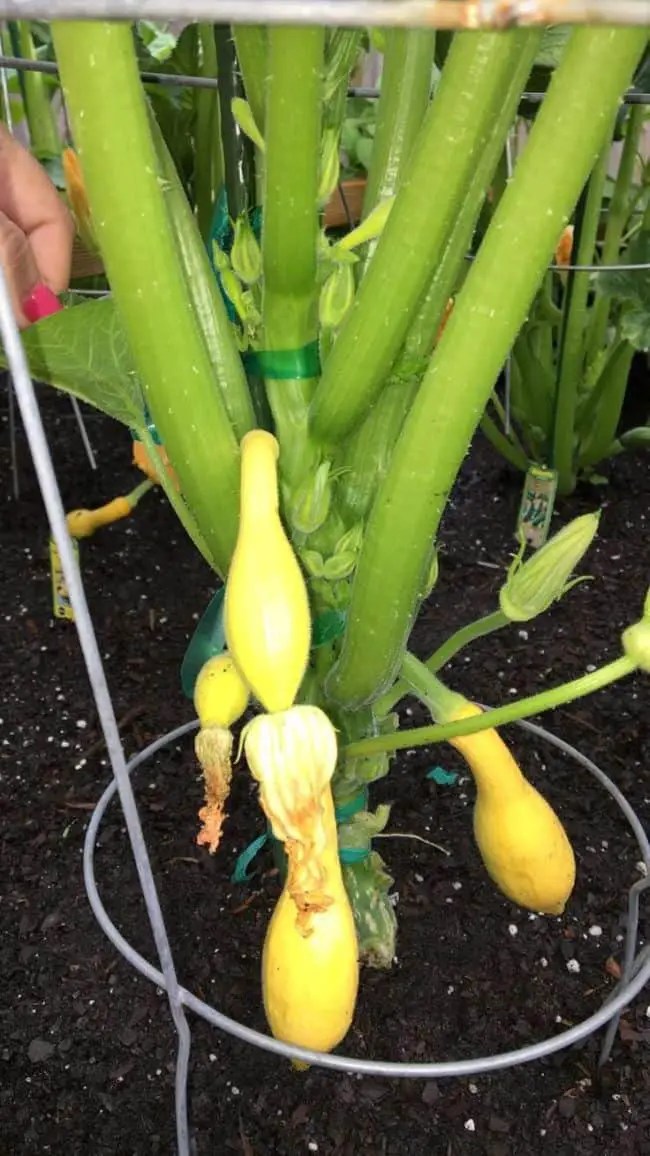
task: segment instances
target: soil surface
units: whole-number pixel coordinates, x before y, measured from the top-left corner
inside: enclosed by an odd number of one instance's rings
[[[174,1153],[173,1091],[174,1037],[164,995],[132,970],[102,933],[90,910],[82,879],[83,833],[110,774],[74,626],[52,619],[46,520],[22,431],[19,435],[21,497],[11,499],[5,394],[0,469],[5,480],[0,517],[2,621],[0,741],[0,1155],[139,1156]],[[585,770],[545,744],[512,727],[508,733],[527,773],[559,810],[576,849],[579,882],[563,919],[534,918],[504,901],[486,878],[471,837],[472,788],[451,748],[406,751],[372,797],[394,803],[390,831],[439,843],[448,853],[410,837],[383,840],[380,847],[395,877],[399,923],[398,959],[391,972],[365,972],[356,1017],[344,1051],[362,1057],[419,1061],[469,1057],[517,1048],[554,1034],[594,1013],[612,989],[622,952],[628,887],[640,876],[638,848],[621,814]],[[303,1073],[192,1018],[191,1117],[197,1156],[220,1153],[343,1156],[573,1156],[650,1154],[650,990],[626,1011],[608,1066],[597,1071],[598,1043],[492,1076],[446,1081],[384,1081],[313,1070]],[[237,774],[223,848],[214,860],[194,845],[201,792],[190,743],[186,739],[134,774],[140,810],[181,982],[230,1016],[263,1031],[259,973],[260,947],[278,888],[269,850],[261,851],[247,885],[230,882],[236,855],[264,829],[250,778]],[[82,544],[82,573],[128,755],[192,716],[179,688],[179,668],[189,636],[213,589],[210,573],[192,549],[161,496],[149,493],[134,517]],[[603,503],[602,529],[587,566],[596,581],[582,584],[540,622],[478,642],[448,668],[451,683],[481,701],[500,703],[574,676],[620,654],[620,631],[638,617],[648,585],[650,475],[647,456],[618,460],[604,489],[586,489],[559,506],[559,520]],[[520,485],[480,440],[466,460],[443,528],[440,582],[414,632],[414,648],[424,657],[456,627],[492,609],[510,552]],[[545,725],[595,759],[626,793],[645,823],[650,815],[648,680],[638,677],[545,717]],[[100,470],[89,471],[68,402],[44,393],[44,419],[67,508],[99,504],[135,485],[128,434],[95,414],[87,419]],[[109,913],[132,945],[153,961],[155,954],[118,804],[112,804],[99,835],[96,878]],[[453,785],[439,786],[425,774],[438,764],[460,776]],[[641,931],[649,930],[646,900]],[[409,721],[425,721],[414,706]]]

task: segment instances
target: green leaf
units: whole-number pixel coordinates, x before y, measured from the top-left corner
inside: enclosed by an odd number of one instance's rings
[[[143,404],[140,387],[133,367],[124,332],[113,301],[107,298],[65,309],[29,327],[22,335],[31,374],[35,379],[76,397],[132,428],[140,428],[143,424]],[[0,366],[9,368],[5,351],[0,346]]]
[[[621,320],[621,335],[631,343],[637,350],[644,351],[650,349],[650,268],[642,269],[627,268],[635,265],[650,264],[650,233],[644,232],[636,236],[624,256],[621,266],[617,270],[600,274],[597,279],[598,291],[605,296],[613,298],[624,304]]]
[[[139,21],[137,25],[137,31],[150,56],[161,63],[170,59],[177,46],[177,37],[169,29],[167,25],[162,25],[149,21]]]
[[[619,439],[622,445],[627,449],[650,448],[650,427],[639,427],[626,431]]]
[[[261,152],[265,152],[265,141],[256,123],[250,106],[248,102],[242,98],[236,97],[231,100],[231,110],[235,120],[243,132]]]
[[[545,31],[538,55],[535,61],[536,66],[550,69],[554,69],[558,67],[572,31],[571,27],[560,25],[551,25]]]

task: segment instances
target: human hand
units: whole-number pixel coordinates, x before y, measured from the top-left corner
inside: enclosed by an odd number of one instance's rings
[[[43,168],[24,146],[14,139],[5,126],[0,123],[0,259],[8,285],[16,318],[21,329],[52,310],[57,304],[55,295],[65,290],[69,283],[72,248],[75,231],[73,220],[62,199]]]

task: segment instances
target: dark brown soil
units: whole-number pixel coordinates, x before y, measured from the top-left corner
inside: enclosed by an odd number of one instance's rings
[[[21,501],[10,499],[7,422],[0,433],[2,568],[0,896],[0,1154],[135,1156],[174,1153],[173,1102],[174,1040],[164,996],[131,970],[100,932],[83,891],[81,856],[85,827],[109,775],[74,627],[51,619],[46,520],[21,434]],[[579,862],[578,885],[564,919],[533,919],[501,898],[487,881],[471,839],[471,789],[466,777],[444,788],[425,778],[428,767],[463,770],[451,749],[406,751],[374,797],[394,801],[391,830],[435,841],[450,854],[409,838],[386,840],[380,846],[395,876],[400,924],[397,962],[391,973],[366,972],[346,1052],[369,1058],[446,1059],[501,1051],[549,1036],[595,1011],[613,984],[612,971],[621,955],[627,889],[639,875],[635,842],[618,812],[582,769],[515,730],[511,738],[525,768],[565,819]],[[375,1156],[573,1156],[650,1154],[650,996],[649,992],[627,1011],[609,1066],[596,1076],[597,1044],[491,1077],[443,1082],[362,1080],[317,1070],[295,1074],[287,1064],[193,1021],[190,1116],[199,1156],[231,1151],[248,1156],[309,1153]],[[242,772],[236,779],[225,843],[214,861],[195,847],[196,812],[202,798],[189,742],[159,757],[135,777],[141,812],[182,983],[229,1014],[262,1029],[258,956],[277,887],[268,851],[259,856],[249,886],[229,882],[236,854],[263,829],[251,782]],[[126,747],[129,754],[192,715],[179,690],[179,668],[193,624],[212,591],[211,578],[158,495],[148,495],[133,521],[106,530],[82,547],[83,575]],[[650,476],[647,457],[618,461],[609,488],[578,494],[560,514],[604,504],[599,541],[588,562],[596,581],[579,587],[542,622],[480,642],[450,667],[451,682],[480,700],[498,702],[554,684],[618,654],[621,630],[638,616],[648,584]],[[460,624],[493,608],[501,570],[509,556],[519,492],[489,449],[479,443],[466,462],[444,528],[440,583],[415,632],[414,648],[423,655]],[[648,821],[648,680],[640,677],[546,717],[546,725],[599,761]],[[45,420],[67,507],[99,503],[134,484],[128,436],[99,417],[88,418],[101,469],[90,474],[66,402],[45,395]],[[112,806],[101,833],[96,864],[100,889],[112,917],[137,949],[155,958],[118,805]]]

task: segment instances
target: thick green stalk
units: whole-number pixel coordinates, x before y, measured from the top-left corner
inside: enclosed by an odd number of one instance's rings
[[[265,86],[267,66],[267,35],[264,25],[233,25],[232,29],[238,62],[244,85],[245,96],[250,106],[255,123],[263,135],[265,126]]]
[[[344,747],[341,753],[346,757],[370,756],[383,752],[432,744],[494,728],[559,707],[578,698],[594,693],[634,672],[638,667],[630,657],[623,656],[593,672],[554,688],[495,709],[487,710],[481,714],[457,721],[359,740]]]
[[[299,351],[317,339],[316,284],[318,227],[317,200],[319,177],[322,80],[324,44],[324,29],[276,27],[268,30],[268,83],[265,127],[266,153],[264,214],[262,240],[264,279],[263,324],[266,351]],[[307,432],[307,409],[313,389],[313,379],[274,380],[270,375],[266,381],[267,392],[282,450],[281,465],[285,479],[296,480],[304,471],[304,449]]]
[[[207,242],[212,219],[214,200],[223,180],[223,169],[218,92],[213,88],[196,88],[195,93],[196,119],[194,189],[198,223],[202,238]],[[217,57],[212,25],[199,24],[199,39],[201,50],[200,75],[205,78],[217,78]]]
[[[568,278],[564,318],[558,363],[551,464],[558,472],[558,492],[563,495],[572,493],[576,483],[575,452],[576,414],[579,386],[583,376],[588,313],[588,297],[590,292],[591,278],[589,273],[571,271]],[[593,262],[598,233],[603,195],[611,151],[611,134],[610,130],[591,175],[584,199],[584,207],[579,222],[575,264],[588,265]]]
[[[23,75],[23,81],[25,101],[25,112],[29,129],[31,147],[38,157],[60,156],[62,145],[50,99],[45,76],[36,72],[26,71]],[[18,21],[17,26],[21,58],[30,61],[36,61],[37,57],[29,21]]]
[[[432,674],[436,674],[461,650],[474,641],[509,625],[511,621],[499,610],[465,625],[448,638],[428,660],[422,665]],[[413,683],[406,677],[405,664],[411,663],[410,670],[414,669],[411,662],[413,656],[406,654],[401,667],[404,674],[387,693],[377,700],[375,707],[376,717],[385,717],[403,697],[409,694]]]
[[[53,24],[54,43],[66,102],[83,168],[98,241],[148,407],[177,474],[183,494],[220,573],[225,574],[235,542],[238,522],[239,466],[238,446],[218,387],[206,344],[191,302],[167,207],[129,24],[65,22]]]
[[[165,197],[184,269],[188,291],[208,349],[216,381],[235,435],[239,441],[256,423],[254,410],[243,365],[224,303],[194,216],[172,158],[154,114],[150,111],[150,122],[161,174],[165,184]]]
[[[432,349],[447,302],[458,285],[459,275],[469,249],[487,190],[504,153],[503,144],[514,121],[521,93],[529,76],[540,41],[540,34],[528,38],[513,69],[507,93],[495,114],[490,138],[484,151],[477,163],[466,194],[453,225],[448,242],[421,303],[405,344],[404,358],[408,361],[428,356]]]
[[[372,508],[353,585],[349,615],[340,658],[327,683],[328,694],[347,709],[373,700],[389,686],[398,668],[426,578],[440,522],[450,490],[503,363],[528,312],[560,234],[603,143],[622,93],[626,89],[648,37],[644,30],[579,29],[573,33],[512,179],[495,213],[477,257],[469,273],[402,431],[386,478]]]
[[[380,200],[393,196],[397,191],[401,177],[426,114],[430,95],[435,45],[435,31],[423,29],[387,29],[381,84],[381,93],[378,104],[372,159],[364,196],[363,217],[367,216]]]
[[[640,136],[644,125],[646,113],[645,106],[632,106],[629,114],[624,143],[618,172],[608,214],[602,256],[602,264],[607,265],[616,263],[619,258],[623,235],[630,213],[630,193],[637,161]],[[588,347],[588,364],[592,363],[605,343],[610,313],[611,298],[599,295],[593,310]]]
[[[529,34],[520,32],[457,34],[439,86],[410,158],[408,178],[403,181],[379,244],[357,294],[349,316],[329,356],[311,406],[312,427],[316,438],[334,445],[361,421],[380,392],[413,320],[419,300],[446,245],[472,175],[491,135],[494,116],[508,90],[510,77]]]

